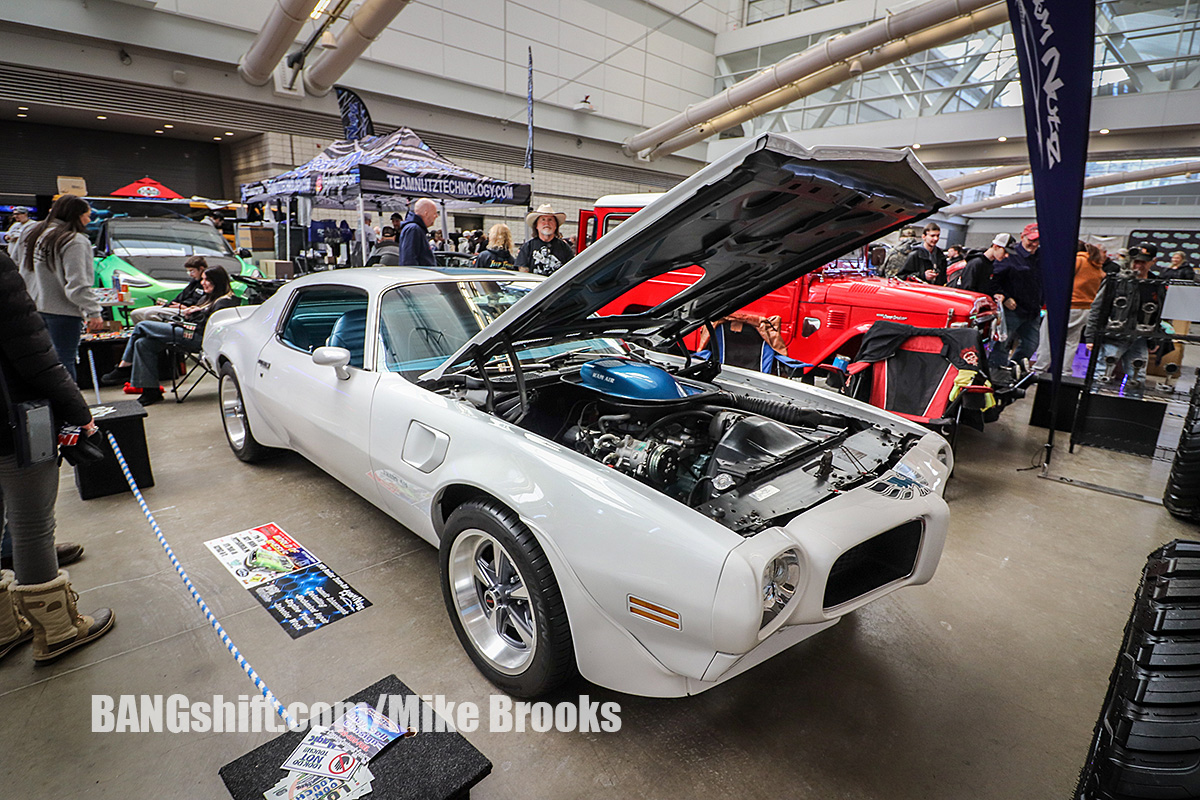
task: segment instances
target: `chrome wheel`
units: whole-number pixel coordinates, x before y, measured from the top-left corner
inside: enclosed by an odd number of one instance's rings
[[[247,434],[247,426],[245,413],[239,387],[235,379],[230,374],[223,374],[221,378],[220,391],[220,397],[224,427],[231,447],[236,451],[242,450],[245,446]]]
[[[483,530],[472,528],[462,531],[455,539],[449,552],[448,575],[452,597],[463,627],[475,650],[497,671],[507,675],[517,675],[527,669],[536,654],[538,637],[537,624],[527,584],[510,554],[498,540]]]

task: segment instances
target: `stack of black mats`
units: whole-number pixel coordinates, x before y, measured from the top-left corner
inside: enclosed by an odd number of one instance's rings
[[[1120,798],[1200,798],[1200,542],[1176,540],[1149,555],[1089,752],[1074,797],[1078,800],[1116,800]]]
[[[1163,504],[1173,516],[1187,521],[1200,522],[1200,371],[1198,371],[1192,391],[1188,410],[1164,493]]]

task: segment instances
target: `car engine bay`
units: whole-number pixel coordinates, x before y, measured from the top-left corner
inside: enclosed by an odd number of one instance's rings
[[[750,389],[729,390],[705,381],[674,375],[660,366],[624,357],[611,356],[524,377],[525,405],[519,391],[510,391],[512,374],[491,376],[496,391],[493,414],[619,471],[747,537],[772,525],[782,525],[811,507],[876,478],[898,462],[919,437],[856,418],[805,407]],[[466,391],[463,397],[483,408],[485,392]]]

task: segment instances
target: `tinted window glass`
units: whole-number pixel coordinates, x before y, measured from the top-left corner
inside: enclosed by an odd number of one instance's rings
[[[149,220],[131,220],[127,221],[115,221],[110,224],[110,242],[112,251],[120,257],[155,256],[232,256],[231,251],[225,239],[215,228],[206,224],[181,221]]]
[[[342,287],[323,287],[300,291],[280,332],[281,340],[302,351],[311,352],[320,346],[341,346],[351,351],[351,366],[362,367],[368,303],[366,293]]]

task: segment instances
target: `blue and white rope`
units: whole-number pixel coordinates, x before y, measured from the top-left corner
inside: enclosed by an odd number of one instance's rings
[[[115,438],[111,432],[106,432],[107,437],[124,475],[141,509],[148,520],[160,544],[193,598],[238,664],[243,670],[290,729],[295,730],[300,727],[239,651],[195,588],[185,570],[177,559],[145,501],[139,489]]]

